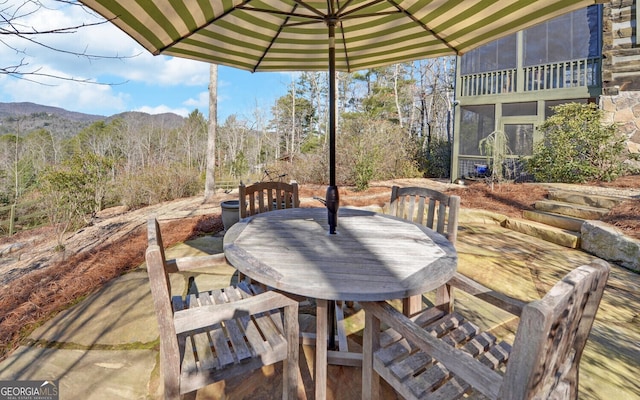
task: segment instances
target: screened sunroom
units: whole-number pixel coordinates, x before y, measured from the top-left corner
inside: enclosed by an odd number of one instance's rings
[[[552,106],[568,102],[595,102],[601,91],[602,6],[598,5],[573,12],[488,44],[467,53],[457,58],[456,97],[458,105],[456,109],[451,179],[477,176],[482,174],[482,165],[486,163],[486,156],[480,153],[480,142],[494,131],[501,131],[506,134],[512,160],[532,154],[534,142],[542,138],[536,127],[552,113]]]

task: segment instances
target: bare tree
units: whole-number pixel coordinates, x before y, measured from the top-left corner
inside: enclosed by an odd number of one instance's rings
[[[208,136],[207,143],[205,185],[205,192],[204,197],[206,202],[212,200],[212,198],[215,193],[215,168],[216,156],[215,158],[216,146],[217,116],[217,86],[218,66],[215,64],[210,64],[210,71],[209,96],[209,115]]]
[[[395,103],[398,115],[398,120],[401,129],[403,126],[403,115],[402,108],[400,104],[399,94],[398,81],[399,74],[400,64],[395,64],[393,72],[393,88]]]
[[[70,0],[49,0],[46,4],[44,0],[0,0],[0,44],[20,55],[24,55],[21,59],[16,61],[4,60],[0,61],[0,75],[6,75],[43,84],[46,78],[102,85],[114,85],[115,83],[98,82],[92,79],[84,79],[47,73],[39,67],[32,67],[27,60],[27,47],[33,45],[55,52],[92,61],[102,59],[124,59],[134,57],[117,55],[95,54],[85,50],[79,51],[51,44],[47,39],[55,35],[65,35],[76,34],[85,29],[111,22],[100,18],[97,22],[84,22],[70,26],[62,26],[44,29],[34,26],[30,26],[27,19],[52,7],[48,4],[69,7],[80,7],[87,12],[87,18],[96,21],[97,15],[92,11],[79,2]]]

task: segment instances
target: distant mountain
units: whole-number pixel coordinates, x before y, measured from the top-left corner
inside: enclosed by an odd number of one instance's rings
[[[168,129],[172,129],[182,126],[184,118],[176,114],[168,113],[155,115],[139,112],[126,112],[110,116],[102,116],[70,111],[61,108],[26,102],[18,103],[0,103],[0,135],[11,134],[25,135],[35,130],[44,129],[59,137],[73,137],[83,129],[97,121],[104,121],[108,123],[114,119],[121,118],[130,124],[141,127],[149,124]]]
[[[104,120],[106,116],[93,115],[70,111],[61,108],[36,104],[28,102],[12,103],[0,103],[0,118],[10,117],[27,116],[33,114],[49,114],[58,116],[72,121],[85,122],[93,122],[99,120]]]
[[[173,113],[151,114],[133,111],[129,111],[113,115],[105,119],[107,123],[118,118],[128,122],[133,122],[140,126],[150,125],[154,125],[157,127],[161,127],[169,129],[177,128],[183,125],[185,121],[185,118]]]

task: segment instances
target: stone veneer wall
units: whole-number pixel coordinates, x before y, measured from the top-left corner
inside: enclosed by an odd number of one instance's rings
[[[640,91],[636,92],[621,92],[617,95],[602,95],[600,98],[600,103],[599,107],[604,111],[605,117],[603,122],[607,124],[616,123],[619,127],[618,129],[626,135],[628,139],[627,146],[631,153],[640,153]]]
[[[603,94],[600,98],[600,107],[605,113],[605,122],[618,124],[621,130],[627,137],[629,150],[634,153],[640,153],[640,48],[636,24],[636,8],[638,0],[613,0],[603,6],[603,47],[602,76]]]

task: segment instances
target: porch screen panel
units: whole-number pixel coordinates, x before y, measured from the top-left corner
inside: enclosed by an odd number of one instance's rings
[[[495,130],[495,105],[480,105],[478,106],[465,106],[461,107],[460,130],[460,148],[459,153],[462,155],[475,155],[480,156],[479,141],[485,138]]]
[[[571,103],[579,103],[584,104],[588,103],[588,99],[575,99],[571,100],[559,100],[555,101],[547,100],[545,103],[545,119],[547,119],[553,115],[555,114],[554,107],[562,104]]]
[[[508,141],[508,145],[513,155],[526,156],[533,154],[533,124],[505,124],[504,128]]]
[[[466,53],[461,58],[461,74],[465,75],[493,71],[503,70],[515,68],[517,64],[517,44],[516,33],[503,38],[489,43]]]
[[[524,102],[520,103],[506,103],[502,105],[502,116],[533,116],[537,115],[537,102]]]
[[[596,57],[600,56],[600,33],[601,25],[598,20],[599,13],[599,6],[594,6],[569,13],[523,31],[524,47],[524,66],[530,66]]]

